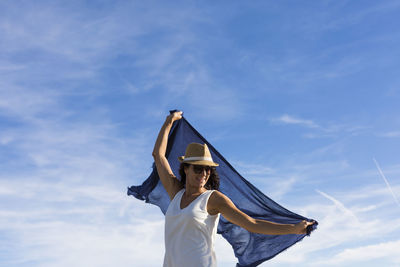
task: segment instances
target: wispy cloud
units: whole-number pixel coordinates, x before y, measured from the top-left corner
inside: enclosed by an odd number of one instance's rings
[[[271,197],[274,191],[279,191],[281,179],[272,179],[278,174],[287,177],[289,173],[297,175],[295,186],[291,186],[283,199],[291,204],[290,209],[306,216],[311,217],[319,221],[318,230],[313,233],[310,239],[306,239],[270,261],[267,265],[278,266],[296,264],[304,264],[304,262],[311,266],[324,266],[329,264],[324,262],[325,257],[333,252],[340,253],[344,247],[352,247],[356,244],[362,244],[369,243],[373,245],[379,244],[385,237],[396,236],[399,230],[400,221],[396,219],[388,221],[384,219],[388,211],[390,216],[397,216],[389,209],[390,205],[386,199],[386,193],[374,183],[370,184],[374,175],[372,170],[356,172],[348,162],[322,162],[306,165],[293,165],[286,162],[287,166],[275,166],[270,172],[266,172],[267,180],[264,191]],[[344,181],[349,186],[345,189],[329,185],[335,192],[331,193],[321,190],[315,190],[318,194],[314,195],[302,185],[310,183],[315,186],[323,176],[325,181],[327,176],[332,176],[335,180],[331,183],[340,183]],[[353,184],[358,178],[362,179],[362,187]],[[392,253],[387,253],[387,257],[390,262],[394,261]],[[360,261],[355,256],[351,265]],[[300,193],[301,189],[309,193]],[[381,225],[385,225],[383,230]],[[251,166],[256,169],[256,166]]]
[[[163,256],[163,217],[158,208],[127,197],[126,186],[141,183],[151,170],[151,150],[159,125],[147,118],[164,118],[168,109],[181,107],[192,120],[235,120],[246,128],[248,121],[241,120],[246,110],[265,110],[265,100],[286,101],[284,97],[257,92],[259,88],[278,88],[306,97],[311,92],[317,101],[343,101],[337,97],[353,93],[348,78],[367,77],[360,72],[371,66],[384,68],[387,60],[396,67],[392,54],[376,53],[382,45],[397,44],[398,35],[391,28],[372,35],[355,27],[380,14],[392,19],[400,4],[393,2],[361,6],[349,2],[317,4],[290,9],[302,19],[269,21],[271,27],[255,27],[259,4],[239,4],[224,13],[224,5],[205,5],[189,2],[184,5],[166,2],[155,5],[139,1],[102,3],[94,8],[91,4],[76,1],[67,3],[0,1],[0,31],[1,37],[0,80],[0,234],[2,238],[0,262],[8,266],[126,266],[138,261],[144,266],[159,266]],[[333,256],[338,256],[338,265],[359,265],[361,252],[387,251],[388,262],[396,265],[398,257],[391,251],[400,244],[393,237],[398,236],[400,222],[386,187],[377,185],[376,170],[355,170],[364,157],[358,153],[353,159],[355,148],[341,138],[367,133],[360,116],[355,123],[345,122],[334,113],[328,117],[304,106],[304,113],[287,113],[272,106],[270,123],[290,126],[306,138],[319,138],[311,146],[299,147],[299,154],[281,156],[274,162],[238,162],[238,168],[264,192],[295,212],[317,219],[321,224],[312,236],[270,261],[266,265],[323,265]],[[219,236],[221,250],[217,252],[221,266],[231,266],[236,262],[231,247]],[[376,162],[378,170],[398,204],[399,185],[389,185],[386,175],[396,177],[400,166],[387,166],[384,174]],[[282,36],[304,36],[295,49],[278,38],[274,43],[263,37],[277,35]],[[289,14],[285,5],[268,3],[268,10],[284,15]],[[374,135],[386,138],[387,143],[399,137],[399,132],[394,129]],[[215,127],[216,138],[233,138],[231,129]],[[338,37],[334,42],[320,36],[333,33]],[[395,79],[383,87],[397,88]],[[242,29],[232,22],[241,24],[246,30],[245,40]],[[322,138],[335,138],[336,143],[328,142]],[[355,30],[355,39],[346,37]],[[361,89],[366,85],[354,80]],[[346,104],[344,112],[353,112]],[[326,91],[330,97],[319,98]],[[361,137],[355,144],[365,144]],[[384,82],[392,79],[385,73]],[[239,158],[241,150],[232,153]],[[368,147],[375,141],[368,138]],[[287,144],[277,142],[282,149]],[[389,236],[393,242],[383,241]],[[361,102],[369,100],[366,94]],[[279,42],[284,46],[274,47]]]
[[[313,121],[311,120],[302,119],[291,116],[287,114],[284,114],[277,118],[271,119],[272,122],[276,122],[286,124],[292,124],[299,125],[310,128],[320,128],[320,126]]]
[[[390,242],[385,242],[374,244],[353,248],[346,249],[324,262],[324,264],[338,266],[338,265],[347,264],[352,265],[355,261],[359,264],[373,260],[381,258],[386,260],[390,264],[400,264],[400,257],[398,251],[399,246],[400,248],[400,241],[392,241]]]
[[[22,13],[14,5],[3,3],[4,9],[9,11],[0,20],[3,52],[8,56],[0,59],[0,71],[7,74],[7,79],[3,79],[0,87],[3,88],[0,106],[9,111],[21,112],[19,103],[25,103],[26,117],[36,108],[41,107],[53,110],[47,102],[54,98],[38,97],[45,93],[64,96],[84,91],[88,97],[95,98],[101,96],[109,85],[109,76],[104,75],[105,70],[110,70],[108,75],[112,75],[114,91],[135,95],[153,90],[158,90],[150,103],[143,104],[144,114],[159,113],[154,111],[161,110],[165,113],[171,106],[195,110],[199,117],[219,119],[232,118],[241,112],[240,99],[232,88],[228,88],[219,82],[210,70],[201,53],[203,43],[193,31],[192,25],[198,24],[211,25],[213,21],[205,18],[198,9],[193,9],[190,5],[177,9],[172,5],[167,4],[151,8],[138,2],[120,4],[88,11],[85,5],[80,6],[79,12],[72,11],[73,6],[41,5],[27,5]],[[20,64],[16,64],[13,59],[15,55],[29,51],[35,54],[36,60],[25,57],[20,60]],[[204,95],[209,95],[206,106],[201,100]],[[21,90],[21,81],[30,86]],[[96,83],[96,90],[91,86],[84,86],[88,83]]]
[[[245,175],[255,175],[260,176],[258,175],[265,176],[273,173],[276,171],[271,167],[270,167],[266,164],[261,164],[249,163],[241,161],[236,161],[234,162],[235,168],[236,168],[242,173]]]
[[[317,231],[313,232],[310,239],[306,239],[302,242],[285,252],[270,261],[269,264],[273,266],[280,266],[283,264],[300,264],[306,262],[311,266],[328,266],[335,263],[336,256],[326,262],[326,252],[329,256],[332,251],[341,250],[341,248],[349,246],[355,242],[369,242],[373,246],[379,246],[383,237],[392,236],[399,231],[399,225],[400,221],[398,219],[390,222],[373,216],[375,209],[369,209],[367,216],[358,217],[353,208],[350,208],[341,201],[322,191],[316,190],[318,194],[333,204],[326,204],[320,200],[314,200],[313,204],[306,204],[302,203],[299,207],[303,214],[313,214],[314,218],[318,220],[319,224]],[[345,260],[337,262],[344,266],[352,266],[358,262],[364,262],[356,254],[346,257],[351,264],[347,265]],[[390,250],[385,252],[383,249],[381,254],[390,262],[395,262],[397,257]],[[346,193],[351,195],[351,189]],[[379,226],[385,225],[384,229]],[[342,254],[338,251],[337,256]]]
[[[29,181],[24,180],[14,181],[0,180],[3,189],[0,193],[0,199],[14,200],[14,204],[0,205],[0,232],[6,232],[10,243],[10,250],[6,257],[2,257],[2,263],[11,266],[31,265],[35,262],[40,261],[40,266],[95,266],[126,265],[133,261],[138,261],[148,266],[159,266],[163,256],[163,216],[157,208],[141,202],[136,202],[126,196],[124,187],[119,190],[112,183],[103,185],[89,186],[72,182],[56,183],[50,180],[39,180],[34,176],[30,176]],[[4,253],[3,246],[0,250]],[[141,243],[139,247],[135,245]],[[66,252],[69,256],[65,257]]]
[[[391,131],[387,132],[378,134],[378,136],[383,137],[392,138],[396,138],[400,137],[400,131]]]
[[[383,3],[376,3],[376,5],[370,6],[366,6],[363,8],[356,11],[358,12],[352,12],[345,15],[336,20],[330,21],[323,27],[319,28],[322,30],[336,30],[339,28],[348,27],[351,25],[361,23],[371,17],[378,14],[383,14],[392,12],[400,7],[397,1],[390,1]]]
[[[334,203],[336,207],[344,213],[349,215],[349,217],[352,217],[356,223],[359,223],[359,220],[355,214],[349,209],[344,206],[340,201],[329,195],[319,190],[316,190],[317,192]]]
[[[142,220],[130,220],[128,224],[117,220],[113,222],[105,220],[101,222],[85,221],[77,222],[82,218],[74,214],[76,222],[68,222],[56,220],[52,221],[47,218],[45,222],[21,222],[21,218],[11,227],[2,228],[13,234],[14,240],[13,249],[6,259],[3,258],[2,263],[8,266],[21,266],[21,264],[31,264],[40,260],[40,266],[93,266],[128,265],[135,261],[147,266],[159,266],[163,256],[163,218]],[[36,220],[41,219],[34,216]]]
[[[329,137],[336,137],[340,135],[346,135],[353,136],[358,135],[364,132],[369,128],[365,126],[345,124],[339,123],[329,123],[325,122],[323,126],[313,120],[301,118],[297,116],[287,115],[289,114],[283,114],[281,116],[269,119],[270,122],[275,124],[292,125],[296,125],[305,128],[310,129],[311,132],[306,133],[301,136],[312,139],[316,138]]]

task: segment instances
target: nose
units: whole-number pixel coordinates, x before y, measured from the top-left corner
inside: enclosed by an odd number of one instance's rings
[[[201,176],[207,176],[207,170],[204,168],[203,168],[197,173]]]

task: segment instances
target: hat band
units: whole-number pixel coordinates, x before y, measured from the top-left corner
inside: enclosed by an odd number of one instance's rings
[[[202,160],[214,162],[213,161],[211,157],[187,157],[189,158],[184,158],[183,162],[190,161],[202,161]]]

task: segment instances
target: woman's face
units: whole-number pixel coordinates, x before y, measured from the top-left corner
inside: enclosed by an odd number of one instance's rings
[[[211,172],[211,168],[210,166],[196,165],[189,165],[189,166],[185,168],[186,180],[186,186],[189,186],[199,188],[204,187],[208,180],[210,176]]]

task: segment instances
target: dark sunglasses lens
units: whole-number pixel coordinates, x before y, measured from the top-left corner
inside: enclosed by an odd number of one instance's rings
[[[203,169],[202,166],[197,165],[193,165],[193,169],[196,174],[200,174],[201,173]]]
[[[199,174],[203,172],[203,170],[206,170],[206,172],[210,172],[211,171],[211,167],[209,166],[193,165],[193,169],[195,173]]]

